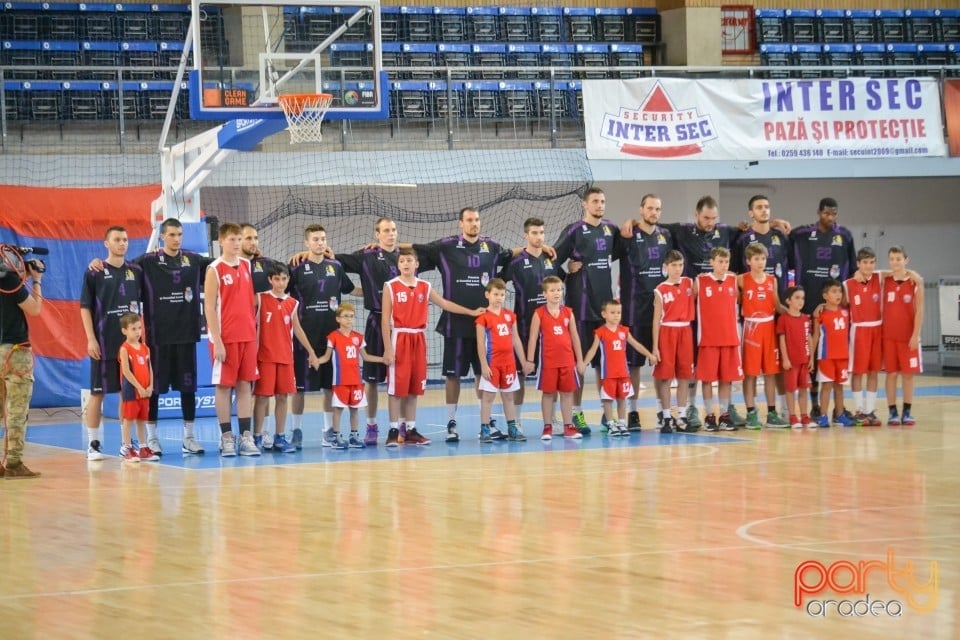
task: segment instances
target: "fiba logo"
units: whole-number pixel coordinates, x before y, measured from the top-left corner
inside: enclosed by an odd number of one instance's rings
[[[360,97],[359,93],[355,90],[349,90],[344,93],[344,101],[345,105],[350,106],[356,106],[358,103],[359,105]]]

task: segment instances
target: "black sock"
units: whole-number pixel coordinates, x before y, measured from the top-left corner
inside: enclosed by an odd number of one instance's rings
[[[908,403],[904,402],[903,405],[903,413],[905,414],[910,413],[912,407],[912,403]]]
[[[238,418],[239,431],[241,435],[247,432],[251,431],[251,420],[250,416],[245,418]]]
[[[750,406],[746,407],[748,413],[753,412],[756,410],[755,406]]]
[[[221,422],[220,425],[221,433],[223,434],[230,433],[232,429],[231,424],[230,422]]]
[[[776,409],[775,405],[768,405],[767,407],[768,413],[772,413],[776,411]]]
[[[515,429],[517,426],[516,420],[508,420],[507,423],[508,429]]]
[[[896,404],[889,404],[888,407],[890,413],[895,413],[897,412],[897,408]]]
[[[819,404],[818,399],[818,392],[811,391],[810,393],[811,405],[814,407],[818,407]]]

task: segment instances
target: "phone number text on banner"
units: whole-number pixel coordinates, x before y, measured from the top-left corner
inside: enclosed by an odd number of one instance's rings
[[[938,84],[933,78],[861,78],[810,80],[694,80],[664,78],[628,80],[586,80],[582,83],[587,154],[589,159],[662,159],[745,160],[887,158],[946,155]]]

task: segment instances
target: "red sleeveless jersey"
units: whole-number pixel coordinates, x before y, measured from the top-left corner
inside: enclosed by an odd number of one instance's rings
[[[297,312],[298,304],[297,300],[287,295],[280,299],[270,292],[258,293],[259,305],[258,319],[259,333],[259,343],[257,356],[258,362],[285,364],[293,364],[292,316]]]
[[[475,319],[475,325],[484,327],[486,334],[486,361],[489,366],[515,367],[514,351],[512,337],[512,328],[517,320],[514,312],[503,309],[499,314],[493,312],[488,309],[480,316]]]
[[[866,283],[859,280],[855,277],[847,279],[844,283],[844,288],[849,306],[851,322],[855,324],[874,323],[880,324],[882,316],[882,296],[880,275],[875,272]]]
[[[216,272],[219,282],[219,290],[217,303],[217,312],[221,341],[227,343],[253,342],[257,340],[257,331],[254,310],[254,289],[249,261],[241,257],[237,265],[230,265],[219,258],[208,267]],[[208,299],[207,303],[215,302]]]
[[[385,285],[391,293],[392,299],[392,327],[396,329],[425,329],[428,321],[429,301],[431,286],[429,282],[418,278],[413,286],[403,283],[399,277],[388,281]]]
[[[624,378],[630,377],[626,359],[627,337],[630,328],[620,325],[613,330],[609,329],[605,324],[595,330],[595,336],[600,339],[601,367],[601,379]]]
[[[360,366],[360,352],[366,345],[363,335],[355,331],[351,331],[348,336],[337,330],[330,333],[327,339],[327,347],[333,350],[332,358],[333,378],[332,385],[337,386],[357,386],[363,384]]]
[[[841,307],[831,311],[825,308],[821,311],[819,319],[821,329],[818,350],[818,359],[849,359],[849,313],[847,309]]]
[[[916,298],[916,284],[911,280],[896,281],[891,277],[886,277],[883,283],[883,314],[882,329],[883,339],[907,342],[911,339],[915,328]]]
[[[751,274],[747,272],[742,279],[741,302],[741,312],[744,319],[754,318],[772,320],[776,310],[776,306],[774,297],[777,287],[777,280],[775,276],[766,273],[762,282],[757,282]]]
[[[703,346],[740,346],[737,309],[737,289],[736,276],[728,272],[721,283],[710,273],[697,275],[698,345]]]
[[[682,323],[689,324],[695,318],[695,310],[693,290],[693,281],[687,277],[682,277],[678,283],[661,282],[654,290],[654,294],[661,300],[662,306],[661,324],[670,326],[670,323]]]
[[[570,367],[575,366],[576,360],[574,356],[570,330],[570,325],[573,321],[572,309],[562,305],[556,318],[548,310],[546,305],[542,305],[535,312],[540,320],[541,347],[540,354],[541,365],[549,368]]]
[[[118,357],[118,362],[126,359],[129,365],[130,371],[141,387],[147,387],[150,382],[151,371],[150,350],[145,344],[141,343],[134,345],[124,341],[119,348]],[[137,391],[131,383],[124,377],[121,369],[120,378],[122,400],[134,400],[138,399]]]

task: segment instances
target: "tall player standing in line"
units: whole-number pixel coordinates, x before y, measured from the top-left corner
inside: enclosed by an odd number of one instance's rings
[[[828,280],[838,280],[842,282],[849,278],[856,264],[856,253],[851,232],[838,224],[838,204],[835,199],[827,197],[819,201],[817,223],[796,228],[789,234],[792,248],[791,267],[795,270],[797,283],[810,293],[806,296],[803,313],[811,315],[823,300],[819,294]],[[816,421],[820,414],[818,399],[818,382],[814,380],[810,391],[811,403],[811,418]],[[814,366],[811,375],[817,370]]]
[[[125,313],[141,313],[141,306],[143,273],[139,266],[127,261],[128,236],[124,226],[111,226],[105,233],[104,245],[109,252],[102,271],[88,269],[85,273],[81,291],[80,314],[87,341],[87,352],[90,357],[90,388],[91,394],[86,406],[86,421],[88,436],[88,460],[95,461],[104,459],[99,438],[102,418],[102,405],[104,394],[119,392],[121,381],[118,357],[119,349],[124,339],[118,319]]]
[[[547,302],[542,288],[544,278],[552,276],[563,277],[564,273],[558,262],[550,257],[543,249],[545,236],[543,219],[529,217],[524,223],[524,232],[525,246],[502,270],[500,277],[511,282],[515,291],[514,308],[516,319],[516,325],[522,344],[526,346],[529,342],[531,322],[536,309]],[[520,409],[519,413],[522,417],[525,394],[525,376],[521,375],[519,379],[520,386],[515,395],[515,405]],[[539,351],[539,342],[533,362],[535,374]]]
[[[596,329],[603,325],[601,310],[604,302],[613,298],[612,274],[611,265],[614,255],[615,244],[621,233],[615,224],[604,218],[606,202],[603,190],[595,186],[587,190],[583,198],[583,219],[567,226],[561,233],[555,246],[557,263],[562,265],[568,259],[582,264],[582,269],[570,269],[566,281],[566,306],[573,309],[576,318],[578,336],[593,336]],[[573,425],[583,436],[590,433],[582,408],[583,386],[574,391]],[[599,357],[598,353],[592,362],[600,389]]]
[[[309,258],[293,268],[289,288],[291,295],[300,303],[298,311],[300,322],[316,354],[321,357],[326,353],[327,336],[338,328],[336,310],[343,294],[360,294],[359,290],[349,278],[340,262],[326,257],[327,241],[325,228],[317,223],[305,227],[304,236]],[[302,417],[304,410],[304,397],[306,392],[323,390],[324,432],[324,446],[340,445],[337,441],[338,434],[333,432],[332,397],[333,371],[329,362],[316,369],[310,367],[308,352],[298,343],[294,343],[294,358],[297,390],[292,403],[293,424],[292,443],[298,448],[302,448]]]
[[[390,217],[381,217],[375,222],[374,229],[377,244],[349,254],[340,254],[336,256],[346,272],[359,274],[364,300],[364,306],[368,313],[364,337],[368,353],[379,358],[372,360],[363,359],[362,374],[366,389],[367,410],[367,428],[363,443],[368,446],[376,446],[378,439],[377,413],[378,409],[378,384],[386,381],[387,367],[382,361],[384,350],[382,327],[382,295],[384,284],[399,275],[398,266],[397,225]]]
[[[267,274],[267,266],[276,261],[261,254],[259,250],[259,239],[256,227],[248,223],[240,224],[242,232],[240,256],[247,260],[250,264],[255,294],[270,291],[271,287]]]
[[[443,289],[442,298],[469,309],[486,307],[485,287],[503,265],[507,265],[513,253],[492,239],[480,235],[480,213],[475,207],[465,207],[459,213],[460,234],[422,245],[411,245],[419,257],[419,273],[435,268],[440,271]],[[459,442],[456,414],[461,388],[460,380],[472,367],[478,386],[480,375],[480,365],[476,342],[476,330],[472,318],[444,310],[435,329],[444,336],[443,370],[448,418],[446,442]]]
[[[669,230],[659,225],[662,209],[661,199],[656,194],[645,194],[640,201],[640,218],[632,227],[629,236],[621,236],[617,251],[620,261],[620,298],[623,305],[625,321],[634,339],[645,345],[653,345],[652,335],[654,304],[654,291],[664,277],[664,257],[673,247],[673,236]],[[628,400],[629,406],[627,425],[628,431],[639,431],[641,427],[637,404],[640,391],[640,369],[646,362],[645,356],[637,350],[628,350],[627,355],[631,381],[635,392]],[[666,408],[661,406],[660,412]]]

